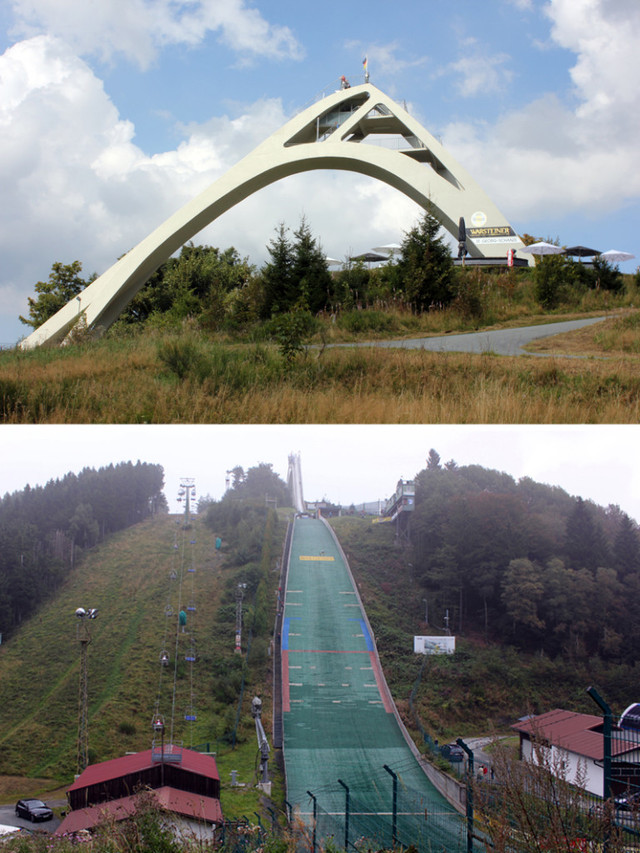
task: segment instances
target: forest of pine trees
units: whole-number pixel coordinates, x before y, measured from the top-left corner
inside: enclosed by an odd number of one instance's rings
[[[40,486],[5,495],[0,502],[0,633],[7,635],[36,609],[40,603],[53,594],[73,566],[78,549],[91,547],[108,535],[143,520],[158,511],[166,511],[166,501],[163,492],[163,469],[159,465],[125,462],[96,470],[88,468]]]
[[[498,642],[511,643],[524,650],[567,655],[577,659],[598,656],[604,659],[634,662],[636,644],[640,638],[640,612],[629,604],[640,594],[640,539],[636,522],[614,505],[604,508],[578,497],[573,497],[560,488],[544,485],[525,477],[517,481],[509,475],[474,465],[459,467],[452,461],[442,465],[436,451],[430,452],[427,467],[416,476],[416,508],[411,523],[414,581],[422,587],[432,613],[449,610],[453,632],[479,635]]]

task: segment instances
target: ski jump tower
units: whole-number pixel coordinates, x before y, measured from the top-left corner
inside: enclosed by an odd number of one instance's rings
[[[305,505],[303,497],[300,454],[293,453],[288,456],[288,469],[287,482],[290,492],[293,505],[297,512],[301,513],[305,511]]]
[[[174,214],[24,340],[20,346],[25,349],[62,341],[78,322],[98,335],[113,323],[156,269],[186,242],[230,208],[271,183],[294,174],[317,169],[352,171],[376,178],[402,192],[424,208],[428,207],[457,241],[460,217],[465,219],[467,251],[473,257],[495,256],[497,247],[503,258],[509,249],[518,250],[519,257],[528,259],[526,248],[502,213],[438,140],[396,102],[368,82],[333,93],[299,113],[200,194]],[[398,147],[388,147],[390,137]]]

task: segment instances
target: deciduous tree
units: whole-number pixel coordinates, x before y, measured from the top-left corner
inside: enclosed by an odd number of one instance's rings
[[[54,262],[48,280],[37,282],[34,289],[38,296],[28,298],[29,312],[29,318],[19,317],[21,322],[32,327],[37,328],[53,315],[68,302],[80,293],[89,283],[95,279],[95,274],[87,281],[80,277],[82,265],[78,259],[66,265],[59,262]]]

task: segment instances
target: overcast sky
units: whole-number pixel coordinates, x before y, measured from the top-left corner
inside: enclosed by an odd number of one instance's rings
[[[573,426],[515,427],[487,426],[211,426],[3,426],[0,450],[0,495],[58,478],[69,472],[131,460],[161,464],[165,471],[165,492],[171,511],[180,511],[176,499],[181,477],[195,477],[198,496],[209,495],[218,500],[224,493],[226,471],[239,464],[246,469],[262,462],[271,463],[278,474],[286,480],[289,453],[300,452],[304,495],[307,500],[326,498],[346,504],[385,499],[393,493],[399,478],[409,479],[424,468],[430,447],[436,449],[443,463],[454,458],[459,465],[476,464],[556,486],[605,506],[615,503],[635,519],[640,521],[640,426]]]
[[[605,250],[615,248],[639,255],[640,171],[637,167],[637,141],[640,135],[640,3],[636,0],[407,0],[399,6],[386,0],[325,0],[321,3],[247,0],[8,0],[0,10],[0,343],[13,343],[29,330],[16,320],[38,280],[46,280],[53,262],[82,261],[85,274],[100,273],[315,97],[335,90],[340,74],[362,83],[364,56],[368,57],[371,82],[404,104],[445,145],[497,203],[517,231]],[[255,195],[219,219],[195,240],[223,248],[232,245],[259,266],[280,220],[295,229],[303,213],[328,254],[337,258],[399,240],[420,214],[415,204],[382,183],[357,175],[316,172],[290,177]],[[632,273],[637,261],[621,268]]]

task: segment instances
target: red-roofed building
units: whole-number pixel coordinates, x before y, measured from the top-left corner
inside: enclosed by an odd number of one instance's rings
[[[187,749],[167,745],[163,751],[152,749],[88,766],[67,791],[70,810],[55,834],[62,834],[92,828],[107,816],[119,820],[130,816],[135,809],[135,793],[142,789],[150,790],[159,804],[173,812],[192,828],[218,824],[222,819],[220,800],[220,781],[215,758]]]
[[[520,758],[535,763],[540,759],[553,772],[561,773],[567,781],[581,785],[592,794],[603,796],[603,780],[604,739],[602,732],[602,717],[556,709],[540,715],[526,718],[511,726],[520,734]],[[614,796],[624,793],[630,785],[637,788],[640,772],[640,744],[637,732],[613,728],[611,744],[612,766],[612,792]]]

